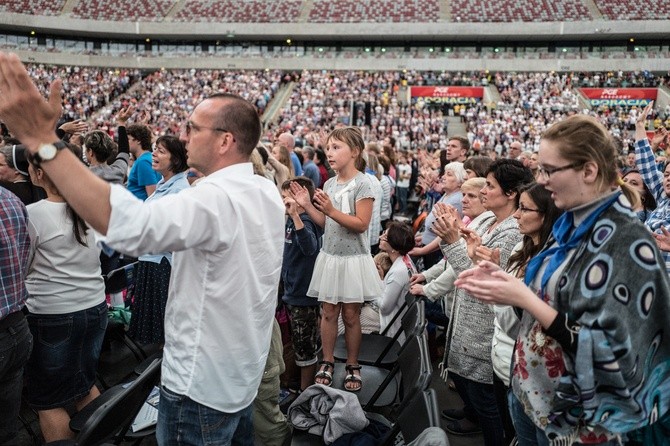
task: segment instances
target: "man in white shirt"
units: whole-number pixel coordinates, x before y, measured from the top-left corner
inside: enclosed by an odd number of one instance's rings
[[[254,174],[249,157],[260,137],[260,122],[255,108],[238,96],[223,94],[207,98],[194,109],[185,128],[189,165],[207,176],[195,187],[150,203],[141,202],[121,186],[111,185],[96,177],[69,151],[62,150],[53,129],[61,113],[60,79],[52,83],[49,100],[44,102],[17,56],[0,52],[0,117],[15,136],[21,139],[68,202],[96,231],[106,235],[106,243],[117,251],[137,255],[148,252],[175,251],[165,321],[166,333],[157,437],[160,444],[228,444],[253,445],[252,404],[262,376],[269,348],[283,249],[284,208],[276,187],[266,179]]]

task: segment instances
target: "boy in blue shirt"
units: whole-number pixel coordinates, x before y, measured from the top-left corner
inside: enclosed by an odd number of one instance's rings
[[[312,199],[314,194],[314,183],[308,178],[300,176],[281,184],[281,193],[288,217],[285,229],[285,240],[281,275],[284,285],[284,292],[283,301],[288,307],[290,315],[292,336],[295,353],[295,361],[301,372],[301,392],[313,383],[316,370],[318,333],[319,303],[316,298],[306,296],[312,275],[315,261],[321,246],[322,228],[313,222],[305,210],[294,200],[290,191],[290,182],[295,182],[307,189]]]

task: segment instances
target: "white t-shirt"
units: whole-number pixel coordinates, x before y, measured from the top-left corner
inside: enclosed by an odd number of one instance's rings
[[[407,164],[398,164],[396,168],[397,170],[396,187],[403,188],[409,188],[410,183],[411,171],[411,167]]]
[[[27,206],[29,218],[29,230],[31,241],[31,248],[28,274],[26,278],[26,286],[30,295],[25,304],[29,311],[36,314],[65,314],[90,308],[105,301],[104,282],[101,273],[99,256],[101,250],[96,247],[92,229],[88,231],[88,235],[83,237],[87,242],[86,246],[79,244],[73,235],[73,221],[66,211],[66,203],[52,202],[45,199]]]

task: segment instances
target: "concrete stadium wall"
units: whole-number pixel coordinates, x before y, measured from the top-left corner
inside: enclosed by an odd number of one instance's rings
[[[601,20],[570,22],[469,23],[451,22],[419,23],[354,23],[328,24],[300,22],[291,24],[184,22],[124,22],[75,19],[67,16],[38,16],[3,12],[0,16],[0,30],[36,30],[40,32],[65,35],[122,37],[135,38],[217,39],[237,41],[248,40],[283,40],[290,36],[293,40],[306,39],[335,40],[340,41],[349,40],[364,44],[360,39],[417,41],[446,40],[456,41],[485,40],[499,41],[510,40],[555,40],[578,39],[603,40],[634,37],[668,38],[668,22],[663,20],[651,21],[613,21]]]
[[[289,58],[190,57],[186,56],[170,57],[130,57],[102,55],[98,56],[61,53],[26,51],[15,51],[24,62],[70,65],[137,68],[142,69],[176,68],[229,69],[267,69],[300,70],[306,69],[359,70],[363,69],[373,71],[389,70],[482,71],[598,71],[621,70],[627,71],[644,70],[655,72],[670,72],[670,58],[604,59],[593,58],[585,59],[484,59],[404,59],[348,58],[314,58],[309,56]]]

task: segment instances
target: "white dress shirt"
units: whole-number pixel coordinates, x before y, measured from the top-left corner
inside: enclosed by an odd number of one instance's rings
[[[283,251],[284,207],[275,185],[263,177],[254,175],[251,162],[231,166],[215,172],[190,189],[147,203],[136,199],[122,187],[113,185],[110,197],[112,209],[106,243],[116,250],[133,255],[155,252],[173,251],[173,265],[165,318],[165,339],[162,384],[175,393],[184,395],[205,406],[227,413],[234,413],[250,405],[254,400],[263,372],[269,348]]]

